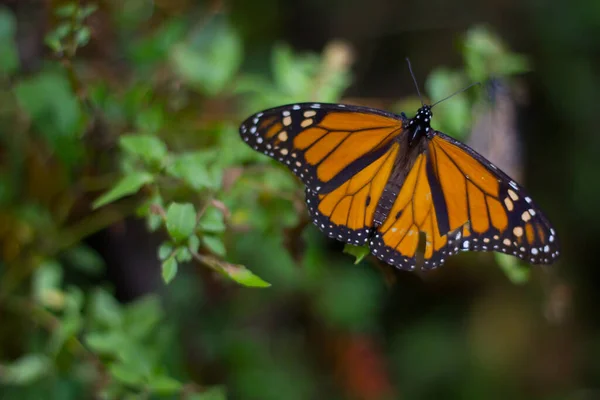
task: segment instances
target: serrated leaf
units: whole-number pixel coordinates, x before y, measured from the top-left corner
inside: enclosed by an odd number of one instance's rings
[[[186,239],[194,233],[196,222],[196,212],[194,206],[190,203],[174,203],[170,204],[167,210],[166,226],[169,233],[175,242],[179,242]]]
[[[224,273],[239,284],[249,287],[269,287],[272,285],[267,282],[263,280],[259,277],[243,266],[239,265],[229,264],[223,263],[221,266]]]
[[[152,182],[154,179],[153,175],[147,172],[135,171],[130,173],[124,177],[110,190],[102,195],[92,204],[92,208],[96,209],[107,204],[126,196],[136,193],[145,185]]]
[[[216,233],[223,232],[226,228],[224,221],[224,217],[223,212],[215,207],[208,207],[205,212],[200,219],[198,227],[201,230],[205,232]]]
[[[168,152],[166,145],[158,137],[150,135],[143,135],[131,135],[121,136],[119,139],[119,146],[128,153],[137,157],[138,157],[147,163],[161,163],[165,162]]]
[[[224,256],[226,252],[225,246],[221,238],[215,236],[209,235],[203,235],[202,240],[203,244],[212,252],[217,255]]]
[[[162,268],[162,277],[165,283],[167,284],[171,282],[173,280],[177,273],[178,269],[178,264],[177,260],[173,257],[171,257],[163,262],[161,266]]]
[[[166,376],[161,375],[152,377],[149,380],[148,386],[151,392],[156,393],[162,395],[171,395],[176,393],[183,387],[182,383],[173,378]]]
[[[361,262],[364,258],[366,256],[370,254],[370,250],[369,250],[368,246],[355,246],[348,244],[347,243],[344,247],[343,252],[347,254],[349,254],[355,257],[355,262],[353,263],[357,264]]]
[[[51,361],[46,355],[42,354],[33,353],[25,355],[2,368],[2,374],[0,374],[0,380],[2,383],[16,385],[28,385],[50,374],[53,369],[53,365]]]

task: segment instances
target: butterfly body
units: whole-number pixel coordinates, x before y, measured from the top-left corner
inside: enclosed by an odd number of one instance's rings
[[[240,125],[240,135],[248,145],[287,166],[306,186],[306,203],[314,224],[330,237],[355,245],[368,245],[375,256],[398,268],[410,270],[415,269],[417,248],[424,235],[425,243],[423,267],[429,269],[443,264],[446,258],[461,250],[498,251],[517,256],[532,263],[552,263],[558,256],[558,246],[554,230],[523,189],[490,162],[465,145],[432,128],[430,124],[432,117],[431,107],[425,104],[412,119],[376,109],[339,104],[303,103],[273,108],[254,115]]]

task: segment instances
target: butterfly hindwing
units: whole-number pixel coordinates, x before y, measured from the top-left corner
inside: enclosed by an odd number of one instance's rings
[[[424,268],[434,268],[442,264],[446,258],[458,251],[457,240],[461,237],[459,232],[448,232],[440,233],[439,224],[440,218],[446,218],[436,210],[433,192],[434,187],[430,182],[427,171],[428,159],[426,153],[418,156],[406,178],[401,189],[392,206],[386,220],[377,230],[374,236],[369,243],[372,253],[382,260],[401,269],[414,270],[416,263],[416,256],[421,234],[425,236]]]
[[[414,270],[420,235],[425,237],[424,261],[423,268],[428,269],[442,265],[447,257],[461,250],[496,251],[516,256],[532,264],[551,263],[558,255],[558,245],[555,232],[542,213],[520,186],[487,160],[465,145],[437,131],[428,144],[428,150],[417,158],[385,222],[379,228],[369,244],[374,255],[388,263],[402,269]]]
[[[544,215],[524,189],[490,162],[467,146],[437,131],[436,135],[430,143],[430,153],[434,154],[439,180],[443,190],[449,221],[449,230],[455,230],[463,227],[460,242],[460,250],[497,251],[516,256],[532,264],[551,263],[559,254],[556,233]]]
[[[318,193],[306,187],[306,201],[310,215],[315,225],[330,237],[355,245],[362,245],[366,243],[373,227],[374,213],[390,176],[400,148],[398,144],[394,143],[381,155],[367,166],[336,188],[326,193]]]

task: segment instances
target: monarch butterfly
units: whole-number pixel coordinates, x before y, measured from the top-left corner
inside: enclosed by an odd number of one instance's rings
[[[417,249],[423,235],[425,244],[423,269],[437,268],[458,251],[496,251],[513,255],[534,264],[551,264],[559,255],[557,236],[550,223],[521,186],[490,162],[466,145],[430,127],[433,106],[423,104],[413,118],[371,108],[340,104],[298,103],[274,108],[260,112],[246,119],[240,126],[240,137],[254,149],[286,165],[306,185],[305,194],[309,213],[315,225],[330,237],[354,245],[367,245],[376,257],[400,269],[415,270]]]

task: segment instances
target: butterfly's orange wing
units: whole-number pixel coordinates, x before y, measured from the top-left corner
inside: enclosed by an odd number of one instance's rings
[[[373,214],[398,156],[400,146],[393,139],[401,134],[403,121],[398,116],[369,108],[319,103],[305,103],[280,107],[262,112],[248,118],[240,127],[240,135],[251,147],[283,163],[306,184],[306,203],[314,223],[331,237],[356,245],[365,243],[373,226]]]
[[[542,213],[520,186],[492,164],[467,146],[439,132],[429,140],[426,152],[420,155],[408,175],[387,219],[370,242],[373,253],[383,260],[400,268],[413,269],[416,262],[415,256],[421,231],[425,236],[424,268],[434,268],[444,263],[445,259],[460,250],[497,251],[513,255],[534,264],[551,263],[559,254],[556,234]]]

